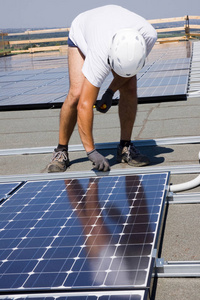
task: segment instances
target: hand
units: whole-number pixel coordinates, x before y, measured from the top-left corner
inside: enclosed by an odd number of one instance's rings
[[[114,92],[110,89],[108,88],[104,94],[103,93],[102,99],[96,102],[96,107],[97,111],[101,112],[102,113],[106,113],[110,108],[112,104],[112,98],[114,94]]]
[[[109,163],[108,163],[107,159],[94,149],[95,150],[91,150],[93,151],[87,153],[88,158],[93,164],[95,169],[99,170],[100,171],[109,171],[110,169]]]

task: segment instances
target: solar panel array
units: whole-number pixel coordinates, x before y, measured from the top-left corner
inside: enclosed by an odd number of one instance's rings
[[[64,101],[68,92],[69,87],[67,59],[67,55],[61,55],[55,54],[36,54],[4,57],[0,59],[0,110],[26,108],[37,108],[60,107]],[[168,45],[156,45],[153,49],[148,58],[145,66],[138,75],[138,96],[140,102],[145,101],[145,102],[159,100],[159,101],[172,99],[181,100],[185,99],[188,86],[188,78],[190,70],[191,58],[192,51],[190,42],[182,42]],[[103,84],[99,94],[99,99],[108,87],[112,79],[111,73]],[[120,93],[116,93],[117,98]]]
[[[54,299],[59,299],[59,292],[75,292],[73,296],[66,294],[64,299],[128,299],[132,300],[145,299],[150,286],[151,274],[154,261],[154,249],[156,245],[164,208],[164,201],[168,177],[168,173],[159,174],[124,176],[113,176],[32,182],[27,182],[14,191],[12,195],[0,205],[0,294],[6,293],[8,299],[13,299],[14,293],[22,291],[29,295],[19,299],[36,299],[32,296],[36,291],[43,292],[58,291],[58,296]],[[97,294],[101,291],[106,294]],[[87,291],[87,296],[83,293]]]

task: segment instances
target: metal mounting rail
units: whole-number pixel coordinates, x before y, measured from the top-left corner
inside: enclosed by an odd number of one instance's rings
[[[190,193],[186,193],[176,194],[172,192],[169,192],[167,196],[168,203],[171,204],[196,204],[200,203],[200,193],[193,193],[195,192]]]
[[[165,259],[159,258],[157,259],[156,260],[156,264],[154,272],[154,276],[161,277],[200,277],[200,261],[169,261],[167,262],[163,260]]]
[[[60,173],[48,173],[32,174],[12,175],[0,176],[0,182],[3,183],[7,182],[26,181],[50,180],[54,180],[72,178],[83,178],[87,177],[108,176],[118,176],[122,175],[143,174],[169,172],[172,174],[187,174],[200,173],[200,165],[198,164],[196,165],[174,166],[147,167],[139,168],[114,169],[108,172],[102,172],[93,170],[89,171],[80,171],[70,172],[68,171]]]
[[[189,144],[200,143],[200,136],[190,136],[188,137],[164,138],[158,139],[133,141],[135,146],[141,146],[139,147],[148,146],[155,146],[168,145]],[[55,146],[49,146],[45,147],[41,147],[25,148],[7,149],[4,149],[0,150],[0,156],[17,155],[39,154],[41,154],[52,153]],[[99,150],[108,149],[112,149],[117,148],[118,143],[116,142],[113,142],[109,143],[99,143],[95,144],[96,149]],[[83,146],[82,144],[78,144],[76,145],[69,145],[69,152],[72,152],[85,151]]]

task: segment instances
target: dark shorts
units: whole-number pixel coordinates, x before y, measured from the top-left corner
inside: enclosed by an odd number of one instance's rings
[[[71,47],[77,47],[72,41],[69,37],[68,39],[68,46]]]

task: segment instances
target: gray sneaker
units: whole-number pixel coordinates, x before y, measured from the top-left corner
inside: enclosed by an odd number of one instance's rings
[[[68,152],[64,150],[62,151],[54,151],[53,156],[53,157],[50,164],[47,167],[47,169],[48,173],[55,172],[64,172],[68,168],[70,163],[69,164]]]
[[[123,146],[125,147],[120,147],[122,146],[118,145],[117,154],[117,161],[122,163],[126,163],[129,165],[137,167],[144,166],[150,164],[148,157],[140,153],[138,149],[134,147],[135,146],[131,143],[129,147]]]

